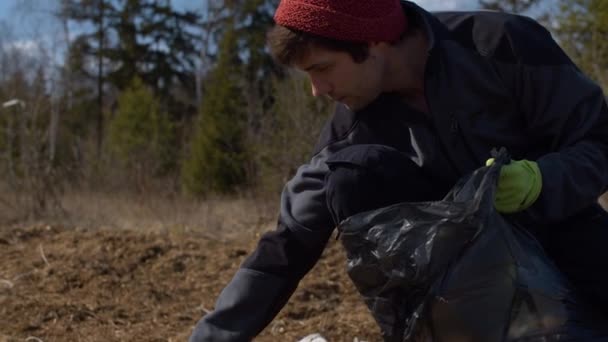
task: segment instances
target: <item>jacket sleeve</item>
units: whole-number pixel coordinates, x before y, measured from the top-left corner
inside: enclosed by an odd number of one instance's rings
[[[523,17],[508,25],[509,42],[517,59],[502,75],[512,83],[519,106],[526,118],[528,130],[531,141],[546,142],[549,152],[537,159],[543,180],[541,195],[532,207],[528,209],[528,214],[536,221],[548,223],[559,221],[573,215],[596,202],[599,196],[606,191],[608,183],[608,110],[605,97],[600,87],[583,74],[574,64],[552,38],[549,32],[534,21]]]
[[[220,294],[213,311],[202,318],[197,324],[190,338],[190,342],[215,341],[249,341],[265,328],[283,307],[296,288],[300,280],[317,262],[332,232],[335,225],[327,208],[325,196],[325,177],[327,172],[326,159],[327,149],[316,155],[309,163],[299,168],[295,176],[285,187],[281,197],[281,205],[278,228],[274,231],[265,234],[260,240],[256,249],[245,261],[229,283]]]

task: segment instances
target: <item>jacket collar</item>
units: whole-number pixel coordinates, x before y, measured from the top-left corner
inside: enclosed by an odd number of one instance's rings
[[[438,41],[443,40],[448,38],[450,34],[448,29],[432,14],[411,1],[401,0],[402,7],[406,13],[411,13],[419,18],[423,29],[427,35],[429,42],[428,52],[430,53],[437,45]]]

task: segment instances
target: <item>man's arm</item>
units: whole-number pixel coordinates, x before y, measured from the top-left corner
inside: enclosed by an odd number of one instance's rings
[[[295,177],[286,185],[281,198],[281,210],[277,230],[265,234],[260,240],[256,249],[244,262],[231,281],[221,293],[212,312],[202,318],[196,326],[190,339],[191,342],[215,341],[249,341],[268,325],[285,304],[296,288],[300,280],[314,265],[321,255],[335,225],[327,208],[325,195],[326,156],[329,150],[325,149],[316,155],[309,164],[300,167]]]
[[[524,17],[509,23],[506,28],[511,46],[518,60],[516,64],[502,64],[499,68],[503,78],[510,84],[521,110],[526,116],[529,137],[534,137],[531,141],[549,141],[549,148],[546,154],[536,160],[542,175],[542,190],[538,199],[527,211],[535,220],[547,223],[558,221],[575,214],[595,202],[601,194],[607,190],[608,180],[608,108],[601,88],[584,75],[572,62],[553,39],[548,31],[533,21]]]

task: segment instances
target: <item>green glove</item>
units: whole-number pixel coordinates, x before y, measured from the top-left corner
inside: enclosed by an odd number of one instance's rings
[[[503,166],[501,169],[495,197],[495,207],[498,212],[503,213],[515,213],[529,208],[538,198],[540,194],[542,186],[542,178],[540,170],[536,162],[525,160],[512,161],[508,164]],[[494,158],[487,159],[486,166],[491,166],[494,162]]]

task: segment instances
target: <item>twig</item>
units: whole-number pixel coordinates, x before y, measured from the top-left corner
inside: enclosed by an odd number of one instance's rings
[[[205,305],[201,305],[195,309],[197,310],[201,310],[206,314],[212,313],[211,312],[211,310],[208,310],[208,309],[203,306]]]
[[[3,199],[4,198],[0,198],[0,203],[11,209],[16,209],[16,208],[12,203],[8,201]]]
[[[38,272],[38,269],[34,269],[34,270],[27,272],[16,275],[13,279],[13,281],[16,281],[26,276],[28,276],[32,274],[34,274]]]
[[[8,288],[12,288],[14,287],[14,283],[11,282],[11,281],[4,279],[0,279],[0,284],[4,284],[8,286]]]
[[[44,251],[41,243],[39,246],[39,250],[42,258],[47,266],[47,267],[51,267],[51,266],[46,257],[44,253]]]
[[[37,337],[31,336],[30,336],[25,339],[26,342],[31,341],[40,342],[44,342],[43,340]]]

